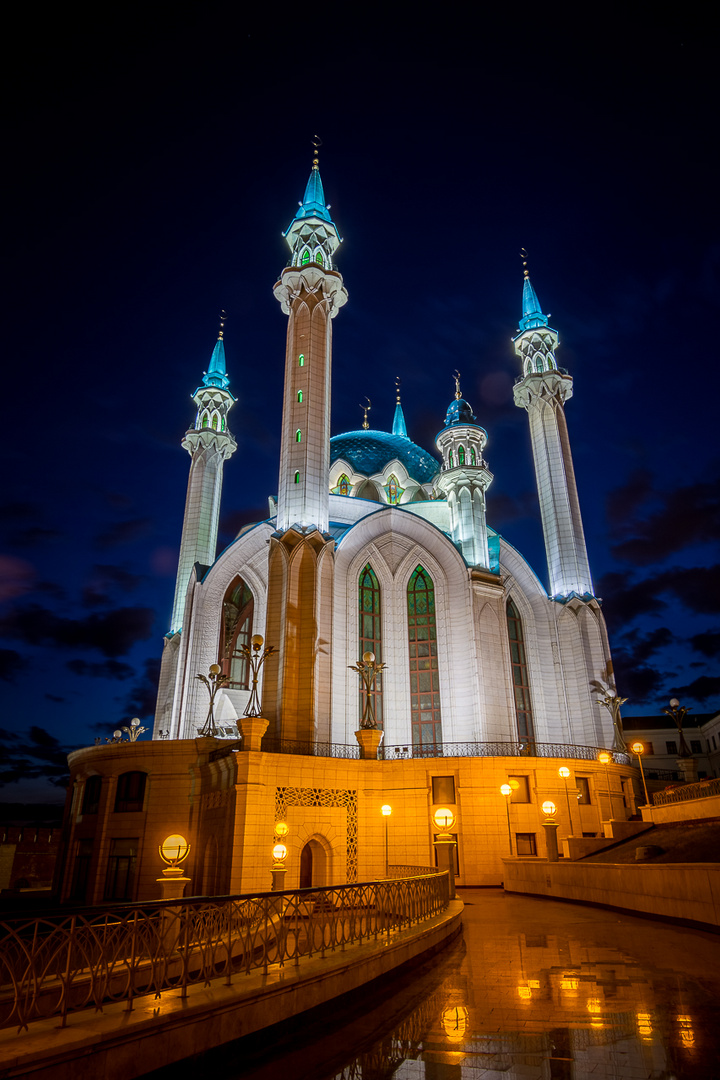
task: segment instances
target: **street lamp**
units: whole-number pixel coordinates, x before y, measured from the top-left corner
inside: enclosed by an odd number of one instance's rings
[[[446,806],[435,810],[432,816],[433,825],[440,831],[435,835],[434,842],[438,867],[448,871],[448,880],[449,896],[451,900],[455,898],[455,864],[454,849],[457,843],[456,838],[450,831],[456,820],[455,813]]]
[[[501,785],[500,790],[506,801],[507,823],[510,852],[511,857],[513,854],[510,818],[510,813],[509,808],[510,798],[512,794],[512,786],[508,783]]]
[[[157,880],[161,887],[161,899],[165,900],[182,898],[185,887],[190,880],[185,874],[185,868],[181,865],[189,855],[190,845],[182,834],[171,834],[160,844],[158,849],[161,858],[166,865],[162,872],[162,877]]]
[[[570,805],[568,783],[568,779],[570,776],[570,769],[564,766],[559,768],[558,773],[565,783],[566,796],[568,811],[570,822],[570,833],[572,836],[573,830],[573,826],[572,815]]]
[[[642,761],[642,756],[644,752],[644,744],[640,741],[633,743],[631,748],[638,758],[645,793],[646,803],[649,807],[650,804]]]
[[[208,677],[200,673],[196,674],[196,678],[206,686],[210,696],[208,713],[205,723],[198,733],[201,737],[217,737],[218,729],[215,721],[214,712],[215,701],[218,691],[228,683],[228,676],[223,675],[220,665],[212,664],[209,668]]]
[[[611,786],[610,785],[610,776],[608,767],[612,756],[606,751],[601,751],[598,756],[598,761],[605,766],[607,788],[610,808],[610,819],[612,820],[614,812],[613,807]]]
[[[555,820],[556,804],[551,800],[546,800],[541,807],[542,812],[545,816],[545,820],[541,823],[546,835],[546,840],[547,858],[549,862],[557,862],[559,857],[557,837],[557,831],[559,828],[559,823]]]
[[[672,717],[678,730],[679,738],[679,757],[688,757],[692,756],[683,734],[683,723],[686,715],[689,710],[688,707],[682,706],[677,698],[672,698],[669,703],[669,707],[663,708],[662,711]]]
[[[263,638],[260,634],[252,636],[251,647],[246,644],[241,645],[239,650],[247,661],[252,673],[252,682],[250,698],[243,714],[249,718],[262,717],[262,707],[257,688],[259,672],[267,657],[276,651],[276,647],[271,645],[262,649],[264,642]]]
[[[289,829],[287,823],[280,821],[275,824],[274,833],[275,831],[274,844],[272,850],[273,861],[272,872],[272,880],[271,891],[282,891],[282,887],[284,882],[284,876],[287,871],[285,864],[288,852],[284,839],[288,835]]]
[[[371,651],[366,651],[356,665],[350,665],[349,669],[358,673],[362,681],[365,695],[364,709],[360,723],[360,729],[375,729],[378,727],[373,706],[372,694],[376,679],[386,666],[384,662],[376,662],[375,654]]]
[[[384,804],[381,808],[381,813],[385,820],[385,860],[386,878],[389,878],[389,855],[388,838],[389,818],[392,813],[392,807],[388,804]]]

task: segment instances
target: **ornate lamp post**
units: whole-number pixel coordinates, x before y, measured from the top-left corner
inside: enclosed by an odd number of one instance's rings
[[[184,873],[185,868],[181,865],[189,855],[190,845],[182,834],[170,834],[158,848],[161,859],[166,865],[162,872],[163,876],[157,880],[161,885],[162,899],[176,899],[183,897],[185,886],[190,880]]]
[[[218,731],[214,716],[214,705],[217,694],[227,683],[228,677],[223,674],[219,664],[211,664],[208,676],[199,673],[195,676],[207,687],[210,697],[208,715],[205,723],[199,731],[200,736],[217,737]]]
[[[264,638],[260,635],[254,635],[251,640],[251,647],[244,643],[239,650],[248,662],[252,673],[252,682],[251,695],[244,713],[248,717],[262,717],[262,707],[257,688],[259,673],[262,666],[269,655],[276,651],[276,646],[270,645],[263,648]]]
[[[448,807],[443,807],[435,810],[432,817],[433,825],[439,830],[435,837],[434,842],[437,858],[437,864],[440,869],[448,871],[449,898],[455,900],[455,857],[454,850],[458,844],[456,838],[450,831],[455,823],[456,817],[454,812]]]
[[[377,729],[377,723],[373,707],[372,694],[377,676],[387,666],[382,662],[376,662],[375,654],[370,651],[363,653],[362,659],[355,665],[350,665],[349,668],[359,674],[362,681],[365,695],[364,709],[360,723],[361,729]]]
[[[557,831],[559,828],[559,823],[555,820],[554,816],[556,812],[556,804],[551,800],[546,800],[541,807],[545,819],[542,823],[546,836],[547,860],[554,862],[558,861],[559,855],[557,836]]]
[[[664,713],[672,717],[676,725],[679,736],[679,757],[692,757],[691,752],[685,740],[683,730],[683,723],[689,708],[681,705],[677,698],[672,698],[669,703],[669,706],[662,709]]]
[[[611,715],[613,722],[614,735],[612,749],[616,752],[627,752],[627,747],[624,739],[620,707],[629,699],[619,697],[614,689],[604,686],[599,682],[594,680],[590,684],[599,695],[597,703],[607,708]]]
[[[135,718],[130,721],[130,726],[123,726],[122,731],[128,734],[129,740],[133,742],[137,741],[138,737],[148,729],[140,724],[141,722],[139,718]]]
[[[643,743],[638,741],[638,742],[633,743],[631,748],[638,758],[645,793],[646,805],[650,805],[650,803],[644,772],[642,761],[642,756],[644,752],[644,747]]]

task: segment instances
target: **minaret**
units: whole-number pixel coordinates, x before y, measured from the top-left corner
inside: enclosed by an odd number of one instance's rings
[[[229,381],[226,371],[223,335],[225,316],[222,312],[219,335],[212,354],[208,370],[193,397],[198,408],[195,423],[185,436],[181,445],[192,455],[186,500],[170,633],[177,633],[182,627],[187,587],[195,563],[210,565],[215,561],[224,461],[232,455],[236,448],[236,441],[227,429],[227,414],[236,400],[228,389]]]
[[[524,268],[523,311],[518,334],[513,340],[516,352],[522,360],[522,379],[514,388],[514,403],[528,412],[536,478],[549,573],[549,591],[552,598],[563,599],[575,594],[581,597],[594,595],[587,554],[563,403],[573,394],[573,377],[558,369],[554,354],[558,344],[558,335],[542,312],[538,299],[531,283],[523,250]]]
[[[407,429],[401,402],[400,388],[401,382],[400,378],[396,376],[396,406],[392,428],[392,434],[407,437]]]
[[[436,445],[442,456],[442,470],[436,482],[437,487],[447,498],[452,539],[461,546],[463,555],[469,565],[489,569],[490,565],[487,534],[485,494],[493,478],[483,457],[483,450],[487,441],[487,431],[477,424],[477,419],[469,403],[462,397],[460,389],[460,373],[455,371],[456,390],[454,399],[447,410],[444,427],[436,438]]]
[[[287,334],[277,522],[277,530],[283,531],[296,524],[305,528],[315,525],[322,533],[328,529],[329,499],[329,460],[332,338],[331,321],[348,299],[341,275],[334,269],[333,254],[342,241],[326,205],[318,164],[317,145],[302,204],[284,235],[292,252],[290,264],[283,272],[273,291],[289,319]]]
[[[263,698],[271,733],[281,738],[305,741],[330,741],[332,609],[335,541],[328,532],[331,377],[331,321],[348,298],[341,276],[334,267],[333,256],[341,241],[326,204],[318,166],[317,142],[315,154],[303,201],[285,234],[292,258],[273,291],[289,318],[287,334],[277,525],[269,546],[266,639],[277,648],[266,663]]]

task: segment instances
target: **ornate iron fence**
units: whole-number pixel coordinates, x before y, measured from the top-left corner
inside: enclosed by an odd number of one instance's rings
[[[343,886],[221,898],[179,900],[81,910],[46,916],[0,920],[0,1028],[17,1024],[20,1032],[35,1020],[58,1015],[64,1027],[69,1013],[122,1000],[131,1011],[135,997],[175,990],[184,998],[190,985],[221,978],[230,986],[233,977],[259,970],[266,974],[270,965],[299,964],[302,957],[320,956],[372,938],[379,939],[443,912],[449,901],[448,873],[417,867],[415,876]]]
[[[713,795],[720,795],[720,777],[684,785],[673,790],[654,793],[652,797],[653,805],[664,805],[703,798]]]
[[[342,744],[337,744],[326,742],[300,741],[265,737],[262,742],[262,750],[269,753],[288,754],[303,756],[314,756],[334,758],[359,759],[360,755],[360,745]]]
[[[605,748],[554,743],[498,741],[488,742],[433,743],[419,745],[405,744],[387,746],[381,745],[377,755],[385,760],[400,760],[408,758],[457,757],[523,757],[562,758],[595,761]],[[626,765],[630,764],[630,755],[623,753],[611,752],[613,763]]]

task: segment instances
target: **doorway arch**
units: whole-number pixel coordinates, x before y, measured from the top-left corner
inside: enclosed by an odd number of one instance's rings
[[[328,884],[328,854],[324,846],[316,838],[310,838],[303,847],[300,856],[300,888],[322,887]]]

